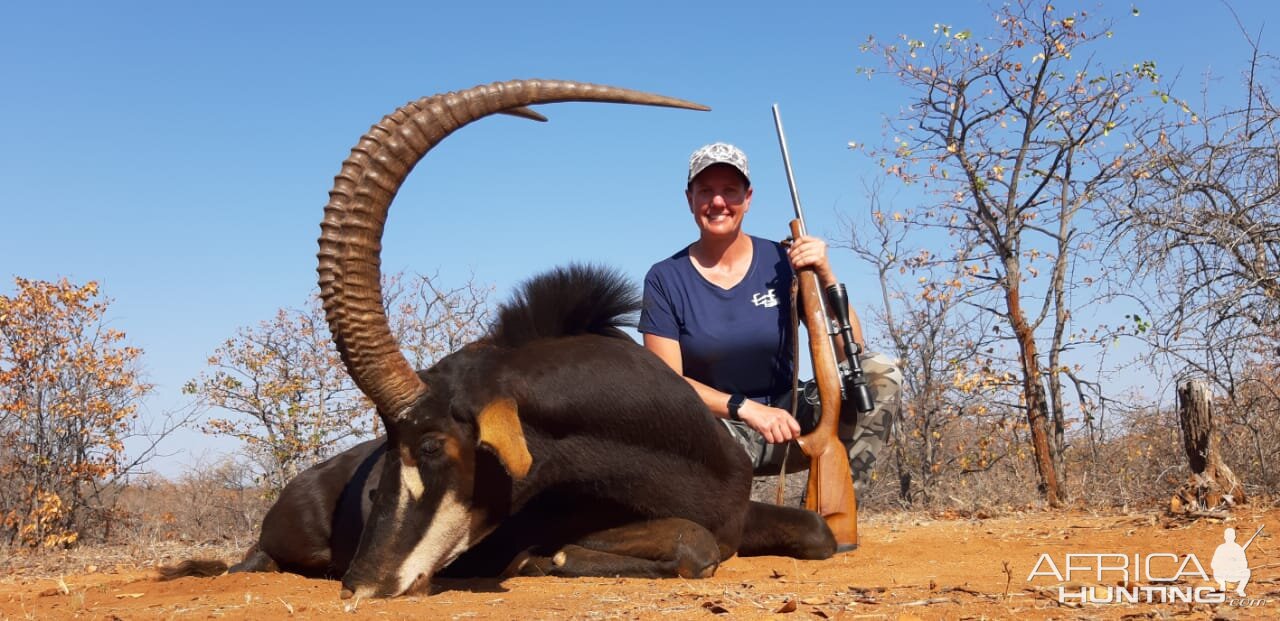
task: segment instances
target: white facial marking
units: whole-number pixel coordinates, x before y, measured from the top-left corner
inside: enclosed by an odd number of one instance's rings
[[[425,491],[425,486],[416,467],[405,465],[402,461],[400,471],[402,496],[401,500],[402,504],[407,501],[415,501],[422,497]],[[403,494],[408,494],[406,499]]]
[[[441,499],[429,527],[411,552],[402,563],[398,572],[398,589],[401,594],[409,588],[420,575],[434,572],[453,560],[470,546],[471,518],[470,508],[459,501],[456,492],[449,488]],[[411,479],[405,476],[405,470],[413,470],[413,480],[417,481],[419,498],[422,490],[421,479],[417,477],[416,469],[402,468],[402,479],[405,483],[402,487],[407,494]]]

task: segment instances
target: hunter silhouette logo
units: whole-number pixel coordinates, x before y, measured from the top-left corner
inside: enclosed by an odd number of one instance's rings
[[[1251,574],[1245,552],[1254,539],[1262,532],[1263,527],[1259,527],[1252,537],[1242,546],[1236,543],[1236,532],[1234,528],[1226,528],[1224,532],[1224,542],[1217,547],[1211,561],[1211,567],[1215,580],[1218,584],[1219,590],[1225,592],[1227,583],[1237,583],[1236,594],[1242,597],[1246,597],[1245,588],[1250,578]]]
[[[775,294],[775,289],[770,289],[765,293],[757,293],[753,294],[752,299],[753,304],[758,307],[772,308],[777,306],[779,302]]]
[[[1061,565],[1049,553],[1041,553],[1026,581],[1039,577],[1051,577],[1061,584],[1057,588],[1058,601],[1095,604],[1148,603],[1207,603],[1246,607],[1261,606],[1270,600],[1248,599],[1245,590],[1252,575],[1245,552],[1265,527],[1261,525],[1244,545],[1236,544],[1236,529],[1227,527],[1223,533],[1223,542],[1217,546],[1209,564],[1212,578],[1198,557],[1191,553],[1158,552],[1145,554],[1097,553],[1067,553]],[[1082,582],[1093,582],[1098,586],[1076,586]],[[1235,584],[1234,592],[1228,592],[1228,584]]]

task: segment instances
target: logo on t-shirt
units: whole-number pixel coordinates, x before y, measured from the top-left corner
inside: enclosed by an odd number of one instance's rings
[[[765,293],[755,293],[752,297],[752,303],[758,307],[772,308],[777,306],[779,302],[774,293],[775,289],[770,289]]]

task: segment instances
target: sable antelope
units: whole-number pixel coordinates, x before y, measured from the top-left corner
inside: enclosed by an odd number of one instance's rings
[[[571,82],[534,80],[498,83],[421,99],[394,111],[362,137],[337,175],[322,225],[318,272],[327,318],[338,350],[355,383],[373,400],[388,432],[385,439],[363,443],[297,476],[266,516],[258,544],[234,570],[277,570],[342,577],[343,596],[394,596],[427,584],[433,575],[499,575],[505,572],[570,576],[706,577],[733,554],[778,554],[818,560],[833,555],[836,543],[824,521],[813,512],[749,502],[751,468],[744,453],[712,417],[687,382],[618,329],[639,306],[634,289],[611,271],[573,266],[533,279],[506,305],[485,337],[420,372],[413,371],[392,337],[381,299],[379,257],[382,229],[393,197],[413,166],[437,143],[459,127],[495,112],[546,120],[524,106],[567,101],[630,103],[706,110],[695,103],[619,88]],[[189,561],[165,573],[169,577],[221,569]]]

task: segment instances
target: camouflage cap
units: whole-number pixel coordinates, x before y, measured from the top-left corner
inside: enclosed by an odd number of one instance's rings
[[[746,155],[738,148],[730,144],[718,142],[704,146],[695,151],[690,157],[688,177],[687,181],[691,182],[696,176],[709,167],[718,164],[726,164],[736,168],[750,184],[748,161]]]

